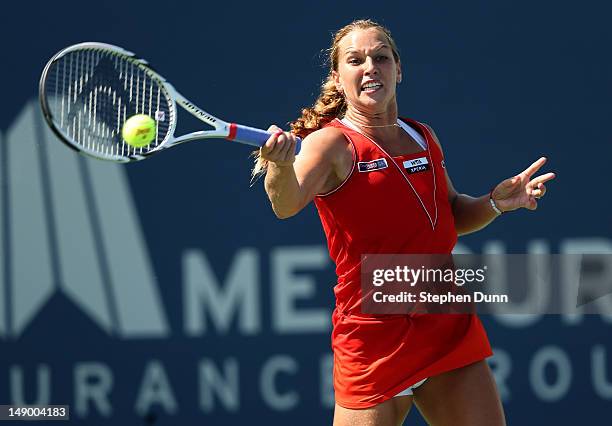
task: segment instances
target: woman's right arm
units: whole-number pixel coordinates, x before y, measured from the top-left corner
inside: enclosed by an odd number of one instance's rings
[[[298,213],[318,194],[324,193],[337,187],[348,175],[352,161],[351,148],[340,130],[333,128],[324,128],[309,135],[303,140],[300,154],[295,157],[295,136],[287,132],[282,132],[277,126],[271,126],[268,130],[274,133],[260,150],[261,158],[268,161],[268,165],[265,180],[265,189],[272,205],[273,210],[277,217],[282,219],[290,217]]]

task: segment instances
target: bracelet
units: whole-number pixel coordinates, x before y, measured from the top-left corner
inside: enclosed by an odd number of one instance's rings
[[[504,213],[504,212],[499,209],[494,200],[492,196],[493,191],[492,189],[489,195],[489,202],[492,208],[496,213],[498,216]]]

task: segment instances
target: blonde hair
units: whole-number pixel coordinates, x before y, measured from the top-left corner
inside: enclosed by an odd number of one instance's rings
[[[343,117],[346,110],[347,104],[343,93],[337,90],[333,77],[333,72],[338,70],[340,41],[347,35],[355,30],[365,30],[374,28],[384,33],[392,50],[395,61],[399,63],[400,57],[399,52],[389,30],[380,24],[370,19],[365,19],[354,21],[343,27],[333,34],[331,47],[327,50],[328,56],[327,60],[330,65],[328,75],[322,84],[320,93],[313,106],[302,108],[301,117],[290,123],[292,133],[303,139],[311,133],[322,128],[337,117]],[[254,178],[266,172],[268,162],[259,156],[259,151],[255,151],[254,154],[256,158],[253,173]]]

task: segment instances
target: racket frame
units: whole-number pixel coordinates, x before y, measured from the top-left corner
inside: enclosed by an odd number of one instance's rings
[[[44,117],[52,130],[61,141],[74,150],[94,158],[123,163],[142,160],[160,151],[179,144],[195,140],[213,138],[222,138],[261,147],[271,133],[262,130],[227,122],[218,118],[195,105],[182,95],[162,76],[153,69],[146,60],[138,57],[133,53],[115,45],[97,42],[83,42],[63,49],[54,55],[47,63],[42,73],[39,86],[39,97]],[[84,49],[108,52],[123,56],[157,82],[169,100],[170,120],[166,136],[156,147],[140,153],[135,151],[129,155],[104,154],[88,150],[82,145],[74,142],[70,136],[55,124],[51,110],[47,102],[46,90],[47,76],[53,64],[67,54]],[[177,103],[195,117],[214,128],[214,130],[202,130],[175,137],[177,118]],[[298,139],[298,153],[300,142]]]

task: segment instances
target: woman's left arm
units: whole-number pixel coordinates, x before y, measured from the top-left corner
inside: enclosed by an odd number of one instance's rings
[[[541,157],[522,172],[497,184],[490,193],[477,198],[464,194],[457,193],[446,170],[445,171],[448,190],[448,198],[452,208],[456,230],[459,235],[467,234],[484,228],[502,213],[522,208],[533,210],[537,208],[537,200],[546,194],[545,182],[555,178],[555,173],[548,173],[531,178],[546,162],[546,157]],[[427,126],[441,150],[442,149],[435,133],[431,127]]]

